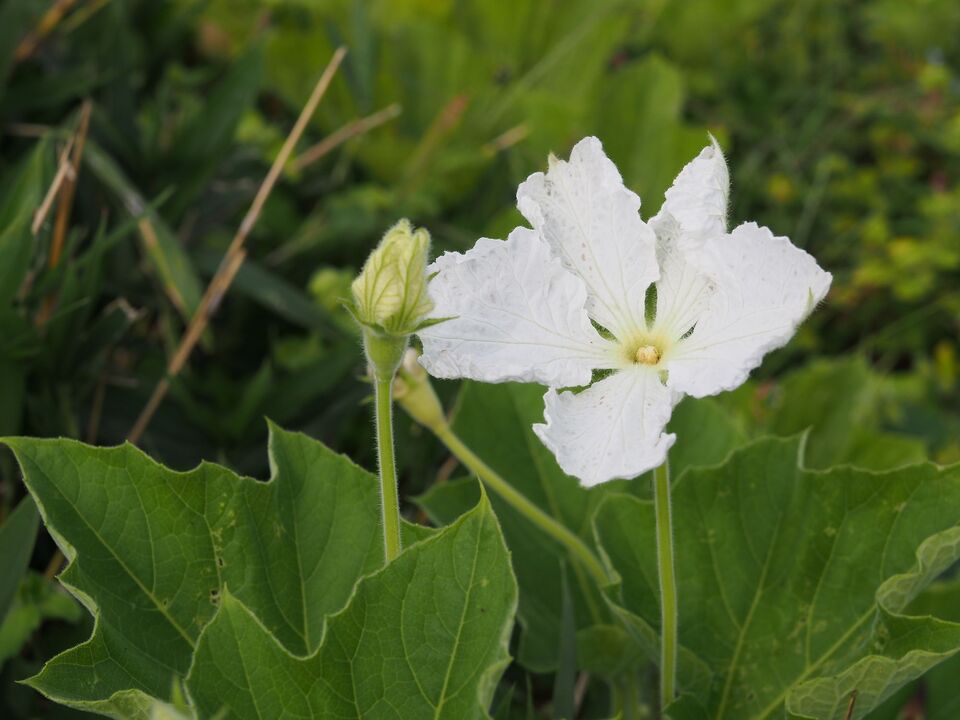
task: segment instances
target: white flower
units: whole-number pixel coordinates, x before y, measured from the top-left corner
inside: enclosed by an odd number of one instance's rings
[[[575,146],[568,162],[551,158],[548,173],[533,173],[518,189],[518,208],[534,228],[516,228],[505,241],[481,239],[467,253],[444,253],[428,270],[437,273],[429,285],[435,316],[454,318],[420,331],[424,352],[420,361],[431,374],[445,378],[463,377],[488,382],[522,381],[546,384],[545,422],[533,428],[565,471],[588,485],[640,474],[663,463],[676,436],[663,432],[675,405],[684,394],[701,397],[738,387],[768,352],[785,344],[830,287],[831,277],[808,254],[753,222],[727,232],[726,215],[729,178],[723,155],[715,141],[686,166],[669,189],[661,211],[646,224],[639,216],[640,198],[625,187],[619,173],[596,138],[587,137]],[[608,371],[607,376],[590,384],[597,370]]]

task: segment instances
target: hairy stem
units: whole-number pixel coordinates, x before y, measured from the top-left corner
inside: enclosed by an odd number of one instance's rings
[[[658,570],[661,604],[661,640],[660,695],[661,711],[675,698],[678,640],[678,610],[675,571],[670,489],[670,477],[668,461],[654,470],[654,500],[656,524]]]
[[[600,586],[608,585],[612,580],[603,566],[594,553],[580,537],[538,507],[518,491],[474,453],[450,428],[447,423],[430,426],[433,431],[449,450],[489,488],[536,526],[567,549],[570,553],[590,574]]]
[[[397,557],[401,549],[399,500],[395,461],[393,438],[392,403],[392,374],[385,378],[378,371],[375,375],[375,421],[381,493],[382,522],[384,537],[385,560],[387,564]]]

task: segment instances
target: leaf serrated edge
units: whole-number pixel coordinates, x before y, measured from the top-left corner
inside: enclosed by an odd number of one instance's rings
[[[481,528],[478,532],[478,540],[485,518],[492,520],[493,530],[506,558],[509,575],[512,581],[508,616],[510,620],[504,624],[499,644],[499,658],[482,673],[478,682],[478,705],[483,708],[484,718],[490,718],[486,709],[492,699],[497,680],[513,659],[509,652],[509,642],[516,613],[518,598],[517,584],[511,560],[511,554],[505,542],[500,525],[481,483],[481,496],[476,506],[459,517],[456,521],[441,529],[435,534],[403,549],[394,561],[367,575],[361,576],[355,584],[343,608],[326,617],[323,633],[315,651],[307,655],[299,655],[289,652],[277,638],[243,602],[230,593],[228,588],[224,587],[221,605],[211,620],[200,632],[197,642],[198,648],[207,630],[224,610],[229,601],[240,607],[281,650],[294,660],[303,661],[315,658],[324,648],[330,626],[336,618],[347,613],[359,592],[361,584],[372,581],[388,571],[392,564],[398,562],[416,548],[421,552],[425,545],[440,542],[447,534],[453,534],[476,513],[480,513]],[[195,651],[186,676],[186,691],[192,707],[196,706],[188,685],[195,669],[197,656]]]
[[[936,621],[946,627],[960,631],[960,624],[938,618],[931,615],[907,615],[901,611],[944,571],[960,558],[960,525],[933,534],[922,541],[915,551],[916,562],[911,570],[893,575],[884,580],[875,592],[875,605],[865,616],[878,612],[899,619],[921,619],[925,617]],[[914,680],[935,665],[960,652],[959,644],[952,652],[940,653],[917,649],[907,651],[898,658],[875,654],[866,655],[839,673],[831,675],[799,680],[786,690],[779,702],[783,702],[787,712],[793,714],[792,702],[798,702],[800,695],[811,693],[814,685],[821,685],[832,682],[838,686],[845,679],[864,675],[864,669],[869,666],[886,666],[893,670],[904,665],[909,665],[912,659],[926,658],[934,661],[922,666],[922,670],[906,681]],[[933,463],[919,463],[909,467],[931,465],[937,468],[938,472],[949,471],[950,467],[937,466]],[[889,694],[878,696],[876,703],[882,702]],[[774,709],[762,712],[761,717],[768,717]],[[952,548],[952,552],[940,552],[946,548]],[[816,474],[829,474],[825,471]]]
[[[56,654],[47,661],[38,673],[17,682],[30,687],[56,703],[88,711],[114,704],[126,693],[134,693],[164,704],[164,699],[153,697],[140,688],[133,687],[117,691],[105,698],[94,700],[80,700],[53,692],[41,682],[46,666],[66,654],[90,646],[98,636],[102,623],[101,610],[93,598],[70,581],[77,555],[76,548],[54,527],[48,522],[46,506],[34,492],[28,480],[24,462],[31,450],[51,446],[62,447],[67,446],[117,455],[128,453],[146,462],[153,469],[163,474],[188,481],[209,473],[225,473],[238,479],[240,487],[249,484],[272,486],[279,476],[274,459],[274,438],[280,435],[300,437],[312,442],[317,442],[304,433],[285,430],[266,417],[268,429],[267,450],[271,476],[265,482],[240,474],[222,465],[204,459],[190,470],[180,471],[167,467],[130,442],[108,447],[93,446],[71,438],[41,438],[10,436],[0,437],[0,444],[5,445],[13,452],[20,468],[23,481],[35,502],[44,526],[66,558],[67,564],[56,579],[73,595],[94,619],[94,625],[87,639]],[[368,476],[374,484],[375,477],[344,454],[335,452],[324,444],[319,443],[331,457]],[[203,626],[193,644],[194,650],[187,676],[192,666],[196,647],[206,625]],[[351,602],[356,591],[356,582],[346,604]],[[219,610],[211,616],[207,624],[217,617]],[[124,718],[130,715],[120,714],[115,717]]]
[[[839,472],[852,471],[860,475],[877,477],[913,469],[931,471],[938,474],[960,468],[960,464],[945,466],[929,461],[920,462],[885,470],[863,468],[847,463],[824,469],[808,468],[804,463],[807,442],[811,432],[810,428],[791,436],[763,435],[732,449],[723,460],[712,464],[685,468],[673,485],[689,481],[685,479],[691,474],[716,470],[730,463],[734,457],[751,451],[755,446],[776,441],[780,443],[798,442],[796,470],[808,476],[828,476]],[[881,583],[875,594],[875,605],[867,614],[867,618],[878,610],[900,618],[921,617],[904,615],[890,609],[888,601],[896,588],[918,577],[913,586],[917,591],[900,604],[905,604],[936,578],[938,571],[929,571],[924,556],[931,545],[943,546],[936,540],[944,535],[957,535],[952,544],[956,547],[954,554],[938,563],[940,572],[960,558],[960,525],[929,536],[915,550],[917,563],[911,571],[890,576]],[[591,521],[595,542],[602,561],[616,581],[602,589],[604,597],[617,617],[624,612],[643,621],[621,605],[616,593],[622,582],[600,540],[597,523],[602,508],[610,503],[629,499],[642,505],[649,505],[653,502],[627,493],[609,493],[596,505]],[[799,679],[785,689],[781,696],[764,708],[756,718],[760,720],[767,718],[781,706],[790,714],[790,698],[794,691],[810,684],[838,678],[874,660],[896,663],[893,659],[877,655],[869,655],[862,658],[841,673],[834,676],[810,679]],[[906,652],[902,658],[924,655],[925,651],[914,650]],[[959,647],[952,653],[946,654],[932,653],[943,661],[960,651]],[[700,662],[698,657],[682,645],[681,652]],[[960,628],[960,624],[938,619],[942,623]],[[828,651],[824,657],[828,659],[832,652]],[[644,644],[647,638],[637,638]],[[654,634],[655,630],[644,622]],[[794,715],[805,720],[806,716]]]

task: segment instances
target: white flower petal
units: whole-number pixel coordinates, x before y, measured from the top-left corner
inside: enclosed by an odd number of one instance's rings
[[[620,338],[644,327],[644,300],[646,289],[658,276],[655,253],[655,237],[652,231],[639,217],[640,198],[625,187],[617,168],[604,154],[600,141],[592,136],[580,141],[573,149],[568,162],[552,158],[548,172],[532,174],[517,190],[518,208],[534,227],[541,231],[555,254],[567,268],[584,279],[588,292],[587,310],[592,318]]]
[[[617,478],[631,478],[662,464],[675,440],[675,435],[663,432],[678,396],[663,385],[656,370],[648,367],[636,366],[616,372],[579,393],[548,391],[545,396],[545,423],[532,426],[535,432],[556,457],[559,464],[565,472],[580,479],[584,485],[591,486]]]
[[[650,222],[659,237],[670,236],[680,238],[684,243],[697,242],[726,233],[726,223],[729,189],[729,174],[722,151],[715,139],[711,136],[711,144],[703,149],[697,157],[686,165],[666,192],[664,204],[659,212]]]
[[[660,338],[667,347],[677,341],[692,329],[708,307],[716,291],[716,281],[694,260],[697,254],[686,252],[677,238],[658,238],[657,254],[661,275],[656,284],[656,310],[652,331],[654,338]]]
[[[832,276],[821,269],[810,255],[791,244],[787,238],[774,236],[770,230],[752,223],[745,223],[726,236],[713,239],[703,246],[703,266],[716,270],[716,291],[708,307],[698,320],[692,334],[671,348],[663,360],[669,371],[669,385],[678,391],[700,397],[735,388],[745,381],[751,370],[758,366],[766,353],[787,343],[799,325],[823,298],[829,288]]]
[[[615,346],[597,334],[585,310],[586,292],[582,279],[565,270],[536,231],[517,227],[506,241],[481,239],[465,254],[445,252],[427,271],[438,274],[429,283],[434,318],[453,318],[420,331],[424,351],[420,361],[433,376],[445,378],[464,377],[487,382],[521,381],[563,387],[589,384],[592,370],[611,366]]]

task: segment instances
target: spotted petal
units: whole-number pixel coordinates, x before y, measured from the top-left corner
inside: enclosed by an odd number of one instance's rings
[[[745,223],[726,236],[715,238],[703,244],[702,267],[710,267],[716,283],[715,291],[708,305],[699,318],[691,335],[672,347],[663,359],[669,370],[669,384],[678,391],[700,397],[732,389],[744,382],[766,353],[787,343],[799,325],[823,298],[829,288],[832,276],[820,268],[810,255],[791,244],[787,238],[774,236],[770,230],[752,223]]]
[[[518,189],[518,207],[534,228],[541,231],[554,253],[566,267],[584,280],[588,293],[587,309],[591,317],[619,337],[627,337],[643,326],[644,300],[646,289],[658,276],[655,254],[655,237],[652,231],[639,217],[640,198],[625,187],[617,168],[604,154],[600,141],[592,136],[582,140],[573,148],[569,162],[551,158],[549,172],[532,174]]]
[[[617,478],[631,478],[662,464],[675,440],[675,435],[663,432],[678,396],[662,384],[656,369],[639,365],[623,369],[576,394],[568,391],[559,393],[550,388],[545,396],[545,424],[534,425],[533,429],[547,447],[554,453],[561,468],[567,473],[580,479],[584,485],[591,486]]]
[[[585,310],[586,290],[582,280],[563,268],[536,231],[517,227],[506,241],[481,239],[465,254],[446,252],[431,265],[428,272],[437,273],[428,286],[436,318],[453,318],[420,331],[424,351],[420,361],[433,376],[445,378],[463,377],[488,382],[520,381],[541,383],[555,388],[589,384],[593,369],[611,367],[615,346],[597,334]]]
[[[659,213],[650,222],[659,237],[673,236],[685,243],[699,243],[708,238],[725,234],[729,189],[729,174],[722,151],[715,139],[711,136],[711,144],[703,149],[700,154],[685,166],[666,193],[663,205]]]

